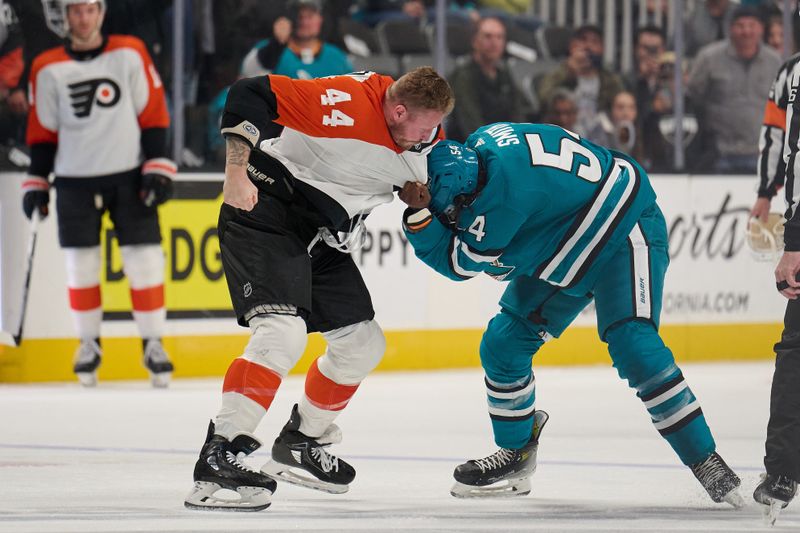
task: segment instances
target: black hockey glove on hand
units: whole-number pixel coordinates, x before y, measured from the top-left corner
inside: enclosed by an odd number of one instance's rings
[[[166,158],[157,158],[145,161],[142,167],[142,176],[140,193],[140,197],[145,206],[150,207],[162,204],[172,197],[173,191],[173,180],[177,172],[176,165],[170,160]]]
[[[22,184],[22,189],[24,194],[22,205],[25,216],[30,220],[35,209],[38,209],[41,219],[46,218],[49,212],[48,203],[49,205],[49,183],[46,179],[36,176],[28,176]]]

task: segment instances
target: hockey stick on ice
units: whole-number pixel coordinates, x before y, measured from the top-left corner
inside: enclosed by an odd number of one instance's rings
[[[38,228],[40,217],[38,210],[34,209],[29,227],[29,240],[26,255],[26,264],[25,277],[21,301],[19,324],[16,332],[12,337],[9,333],[3,332],[0,335],[0,343],[15,346],[19,346],[22,339],[31,277],[35,247],[37,238]]]

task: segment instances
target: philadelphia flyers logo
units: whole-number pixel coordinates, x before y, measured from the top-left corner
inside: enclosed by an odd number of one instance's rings
[[[95,103],[101,107],[112,107],[119,101],[121,94],[119,85],[113,80],[106,78],[99,78],[75,83],[68,85],[70,92],[71,105],[77,118],[84,118],[90,115],[92,108]]]

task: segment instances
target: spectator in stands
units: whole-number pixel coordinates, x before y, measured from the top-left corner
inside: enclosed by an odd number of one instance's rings
[[[281,17],[276,20],[273,26],[273,38],[258,43],[244,58],[241,70],[242,77],[250,77],[269,73],[283,75],[298,79],[308,79],[351,72],[353,68],[345,53],[336,46],[323,42],[320,37],[323,21],[321,0],[291,0],[289,18]]]
[[[714,42],[724,40],[727,36],[735,6],[728,0],[706,0],[701,4],[697,4],[694,10],[687,14],[684,33],[685,39],[685,51],[688,56],[693,57],[704,46]]]
[[[239,75],[242,59],[257,41],[264,39],[266,28],[272,28],[278,17],[287,15],[286,0],[273,1],[255,0],[213,0],[212,16],[214,21],[214,39],[217,44],[213,59],[215,84],[213,94],[236,81]]]
[[[542,21],[538,18],[531,15],[531,8],[532,0],[476,0],[476,6],[481,18],[496,17],[508,25],[513,24],[528,31],[534,32],[542,25]]]
[[[289,4],[289,17],[280,17],[274,22],[272,39],[261,41],[249,52],[242,62],[241,77],[249,77],[266,74],[278,74],[297,79],[308,79],[352,72],[353,68],[345,53],[339,48],[320,39],[320,33],[323,22],[321,0],[292,0]],[[211,160],[220,162],[224,160],[224,141],[219,134],[219,125],[229,88],[225,87],[209,104],[209,118],[207,130],[208,148],[207,156]]]
[[[506,31],[503,22],[497,18],[487,16],[476,23],[472,39],[472,56],[468,62],[456,68],[449,77],[456,99],[456,104],[447,129],[448,137],[463,142],[470,133],[484,125],[500,121],[521,122],[529,119],[530,109],[519,89],[515,86],[507,65],[503,58],[506,42]]]
[[[369,26],[376,26],[381,23],[394,20],[413,19],[423,23],[432,18],[435,0],[356,0],[357,8],[353,16],[354,19]],[[459,19],[475,21],[480,17],[470,0],[447,0],[449,17],[454,17]]]
[[[587,134],[587,138],[593,142],[628,154],[641,161],[642,151],[642,144],[637,126],[637,107],[634,95],[627,91],[621,91],[615,95],[610,110],[599,113],[595,128]]]
[[[16,166],[25,166],[26,161],[15,160],[11,154],[18,150],[17,146],[23,140],[22,133],[24,129],[23,116],[12,112],[8,102],[8,96],[18,85],[24,66],[21,43],[21,35],[19,31],[19,25],[13,11],[7,11],[5,17],[0,14],[0,169],[9,166],[13,161]],[[0,3],[0,9],[4,5]]]
[[[24,119],[28,110],[28,99],[27,95],[28,79],[32,62],[35,57],[49,48],[60,45],[60,36],[48,25],[44,10],[45,5],[42,1],[22,0],[5,0],[15,13],[20,26],[21,33],[23,37],[22,50],[24,65],[24,69],[18,81],[17,86],[10,91],[7,102],[12,112]]]
[[[640,2],[634,2],[633,11],[633,19],[639,21],[640,26],[652,26],[661,27],[669,17],[671,7],[671,3],[667,0],[646,0],[644,3]],[[640,12],[644,9],[644,13]]]
[[[768,18],[764,35],[764,42],[779,54],[783,53],[784,38],[783,31],[783,23],[781,15],[773,15]]]
[[[167,88],[171,87],[172,71],[171,54],[172,24],[166,15],[172,6],[173,0],[106,0],[106,13],[103,24],[103,34],[129,34],[139,37],[146,45],[156,68]],[[192,2],[187,2],[186,10],[191,13]],[[187,40],[190,41],[191,33],[187,32]],[[191,27],[191,20],[187,26]]]
[[[764,102],[768,95],[771,82],[781,63],[780,55],[762,43],[763,23],[757,8],[750,6],[740,6],[733,12],[729,29],[730,35],[728,40],[706,46],[698,54],[688,80],[688,94],[700,115],[702,129],[707,129],[714,137],[717,154],[714,170],[718,172],[739,172],[751,174],[755,172],[758,150],[758,139]]]
[[[18,30],[16,18],[12,14],[9,21],[0,16],[0,101],[4,101],[7,97],[11,89],[16,88],[24,66],[22,57],[21,38]]]
[[[652,25],[643,27],[637,31],[635,47],[636,70],[625,80],[628,88],[634,95],[639,119],[638,126],[641,126],[641,122],[647,114],[659,83],[659,75],[660,59],[665,51],[665,35],[661,28]]]
[[[658,83],[653,98],[648,104],[648,110],[642,120],[641,134],[643,153],[642,163],[648,171],[659,172],[674,172],[680,170],[695,172],[709,172],[713,163],[714,153],[712,140],[708,134],[700,131],[700,124],[689,100],[684,98],[684,111],[681,125],[684,155],[684,167],[680,169],[675,168],[675,150],[676,118],[674,114],[675,92],[675,56],[674,52],[665,52],[659,59],[659,70]]]
[[[618,75],[607,70],[602,65],[604,47],[602,31],[598,26],[586,25],[577,29],[569,39],[569,55],[561,65],[542,79],[539,85],[539,102],[546,102],[550,100],[555,90],[561,87],[574,91],[578,108],[577,133],[582,134],[588,131],[593,127],[598,111],[610,108],[613,97],[623,89],[623,83]]]
[[[557,88],[552,94],[549,101],[547,101],[544,111],[543,122],[553,124],[574,132],[577,122],[577,105],[574,94],[570,90],[563,88]]]
[[[477,5],[482,9],[492,9],[504,12],[513,15],[524,15],[529,12],[531,5],[531,0],[478,0]]]

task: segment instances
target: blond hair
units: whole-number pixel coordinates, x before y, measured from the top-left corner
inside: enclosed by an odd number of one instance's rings
[[[388,100],[404,105],[408,108],[415,110],[433,110],[448,114],[452,111],[455,101],[453,92],[448,82],[431,67],[423,66],[410,71],[402,76],[391,85],[387,91]]]

